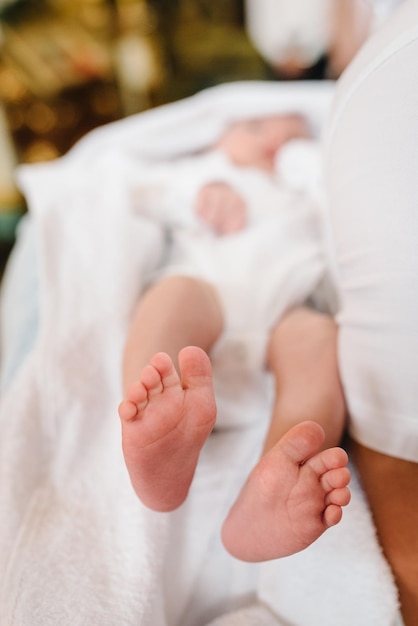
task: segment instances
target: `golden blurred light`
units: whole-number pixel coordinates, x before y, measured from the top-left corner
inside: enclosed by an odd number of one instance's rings
[[[49,141],[39,140],[32,142],[24,152],[23,157],[23,161],[29,163],[48,161],[52,160],[58,157],[59,153],[56,147]]]
[[[24,99],[27,95],[27,90],[12,70],[6,67],[0,67],[0,97],[6,102],[16,103]]]
[[[37,101],[30,106],[26,113],[26,124],[33,132],[43,134],[48,133],[56,127],[57,123],[57,116],[54,110],[44,102]]]

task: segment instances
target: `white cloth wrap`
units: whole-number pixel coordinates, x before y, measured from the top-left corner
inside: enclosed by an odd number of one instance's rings
[[[20,177],[29,201],[37,267],[40,287],[25,291],[29,298],[38,297],[39,324],[35,324],[35,340],[0,400],[0,621],[9,626],[86,626],[201,626],[222,615],[263,598],[281,622],[301,626],[351,626],[393,626],[397,611],[397,594],[388,568],[379,548],[370,516],[358,485],[353,485],[353,504],[344,513],[343,525],[327,532],[309,552],[261,566],[239,562],[228,555],[220,544],[219,531],[224,516],[259,455],[271,407],[271,386],[264,372],[240,367],[240,356],[231,351],[215,364],[219,415],[238,427],[217,428],[203,449],[189,497],[180,509],[169,515],[153,514],[140,505],[130,485],[121,452],[117,405],[121,397],[121,353],[128,320],[145,280],[158,268],[164,241],[156,225],[133,214],[125,183],[133,161],[171,156],[207,145],[235,110],[239,115],[298,109],[309,114],[318,127],[327,115],[331,92],[327,84],[290,85],[250,83],[215,88],[190,99],[98,130],[87,136],[62,161],[23,169]],[[22,278],[22,267],[15,262],[8,270],[3,311],[13,318],[13,288]]]

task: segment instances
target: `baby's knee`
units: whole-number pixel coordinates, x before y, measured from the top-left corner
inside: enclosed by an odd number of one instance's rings
[[[282,350],[285,344],[294,345],[301,342],[306,347],[310,344],[324,343],[324,341],[335,342],[337,335],[337,325],[334,319],[329,315],[319,312],[307,307],[297,307],[286,314],[279,322],[273,330],[270,337],[270,351],[272,355],[278,350]]]

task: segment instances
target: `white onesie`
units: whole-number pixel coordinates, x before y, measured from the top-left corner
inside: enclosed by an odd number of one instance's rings
[[[322,276],[325,264],[319,234],[316,211],[313,202],[302,193],[286,188],[276,177],[256,168],[234,166],[222,152],[212,151],[206,153],[181,159],[152,168],[152,177],[147,179],[147,185],[137,188],[137,205],[139,210],[147,211],[146,195],[154,184],[154,199],[148,206],[148,213],[169,226],[172,237],[171,253],[164,274],[189,275],[205,279],[216,287],[223,308],[225,331],[214,352],[225,349],[239,350],[240,359],[245,367],[259,368],[264,362],[269,331],[287,309],[307,300]],[[210,227],[195,215],[194,206],[197,192],[206,182],[224,181],[236,190],[245,201],[249,214],[249,225],[237,234],[219,236],[213,233]]]
[[[341,304],[338,320],[340,327],[340,367],[350,413],[349,428],[354,439],[375,450],[411,461],[418,461],[418,13],[418,1],[407,0],[363,49],[343,77],[337,91],[335,105],[329,129],[326,159],[327,183]]]

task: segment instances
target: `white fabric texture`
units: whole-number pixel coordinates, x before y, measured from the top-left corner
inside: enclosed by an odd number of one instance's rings
[[[0,397],[7,388],[26,355],[32,349],[39,323],[39,290],[37,266],[37,247],[32,231],[30,219],[26,214],[20,221],[17,229],[16,240],[1,282],[0,297]]]
[[[246,564],[230,558],[220,544],[219,531],[222,519],[259,454],[269,415],[271,392],[269,377],[261,371],[247,369],[233,349],[220,356],[214,366],[219,414],[239,415],[239,428],[219,428],[212,434],[202,452],[188,500],[170,515],[151,513],[138,502],[129,483],[121,452],[117,407],[121,397],[120,367],[123,342],[130,314],[145,281],[159,266],[164,248],[164,235],[156,223],[132,213],[126,178],[135,160],[185,152],[211,140],[239,104],[241,116],[256,111],[295,109],[303,105],[318,125],[327,116],[331,92],[328,85],[230,84],[94,132],[58,162],[21,169],[20,182],[29,202],[39,259],[39,327],[34,344],[0,403],[0,616],[7,626],[55,626],[59,624],[102,626],[199,626],[262,599],[282,621],[303,626],[353,626],[393,626],[397,610],[397,594],[386,562],[380,552],[369,513],[358,486],[353,486],[353,506],[347,507],[342,527],[329,530],[311,552],[265,565]],[[321,606],[345,606],[337,620],[334,613],[324,613]],[[318,584],[310,594],[313,579]]]
[[[265,607],[261,605],[256,605],[235,612],[226,614],[212,622],[207,626],[240,626],[244,624],[247,626],[280,626],[284,623],[278,621],[276,617]]]
[[[352,436],[361,443],[378,451],[412,461],[418,461],[418,387],[416,381],[418,366],[418,299],[415,292],[418,272],[418,178],[415,171],[418,158],[418,86],[414,78],[418,69],[418,2],[411,0],[403,3],[393,17],[369,42],[346,73],[338,91],[327,142],[327,182],[342,308],[338,317],[340,328],[340,366],[351,417],[350,428]]]

